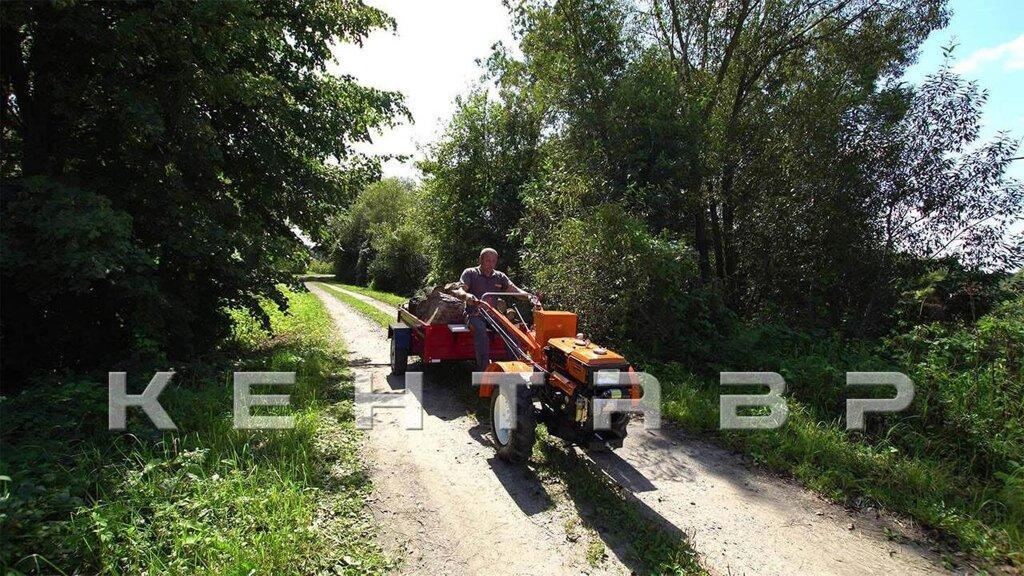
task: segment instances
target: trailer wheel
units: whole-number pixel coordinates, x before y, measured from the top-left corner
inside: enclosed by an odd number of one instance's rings
[[[395,337],[390,340],[390,361],[392,374],[397,375],[404,375],[407,369],[408,359],[408,349],[398,347]]]
[[[502,394],[502,386],[496,386],[491,396],[491,431],[498,456],[505,461],[520,463],[529,461],[536,438],[537,419],[530,392],[522,387],[515,387],[515,398],[509,398],[507,394]],[[515,428],[499,428],[499,422],[506,422],[513,409],[516,414]]]

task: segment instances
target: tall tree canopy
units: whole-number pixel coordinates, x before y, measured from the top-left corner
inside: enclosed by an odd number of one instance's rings
[[[566,223],[612,207],[641,220],[651,235],[693,249],[698,282],[741,317],[777,320],[806,327],[837,328],[859,336],[886,331],[899,298],[920,278],[950,257],[975,271],[1012,270],[1022,264],[1021,238],[1010,234],[1024,209],[1020,185],[1005,174],[1019,142],[1003,134],[983,143],[977,131],[985,93],[943,67],[921,86],[908,86],[898,81],[926,36],[947,22],[945,0],[537,0],[511,3],[518,53],[500,45],[487,61],[486,78],[496,89],[459,102],[449,130],[424,161],[426,203],[441,208],[446,220],[428,228],[436,274],[457,267],[445,259],[463,249],[458,235],[485,222],[487,236],[462,240],[497,242],[529,259],[533,280],[559,277],[543,267],[558,267],[565,227],[586,232],[597,246],[605,233]],[[672,274],[651,274],[660,292],[692,291],[692,283],[664,285]],[[592,288],[618,294],[617,288],[598,283]]]
[[[328,215],[345,205],[364,184],[379,177],[378,160],[352,151],[352,142],[369,139],[369,130],[406,113],[399,95],[362,86],[352,78],[327,73],[334,42],[359,42],[373,29],[395,25],[387,15],[356,0],[316,0],[307,2],[198,0],[130,2],[5,2],[2,6],[2,209],[4,371],[39,366],[68,366],[134,350],[180,354],[209,345],[228,330],[225,307],[245,306],[256,312],[258,296],[279,298],[275,285],[287,279],[288,263],[304,258],[294,227],[322,240]]]

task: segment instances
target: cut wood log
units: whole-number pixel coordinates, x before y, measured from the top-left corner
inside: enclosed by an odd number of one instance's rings
[[[450,293],[454,290],[463,286],[460,282],[455,282],[440,286],[436,286],[424,296],[412,298],[406,306],[411,313],[428,324],[442,324],[463,323],[465,319],[465,305],[463,301]]]

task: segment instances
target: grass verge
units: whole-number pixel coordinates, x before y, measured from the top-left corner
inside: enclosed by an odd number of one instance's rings
[[[377,300],[384,303],[397,307],[402,305],[409,301],[409,297],[389,293],[362,286],[337,283],[340,287]]]
[[[374,522],[364,503],[370,484],[357,455],[358,435],[351,412],[352,389],[341,351],[331,339],[331,318],[313,294],[289,292],[290,314],[268,307],[275,335],[268,335],[249,316],[237,313],[234,340],[202,360],[174,368],[176,375],[159,399],[179,430],[160,433],[137,409],[130,409],[126,432],[106,430],[106,376],[70,377],[38,384],[17,397],[3,399],[3,451],[0,472],[6,476],[0,496],[0,561],[5,571],[51,573],[204,573],[217,574],[302,573],[381,574],[393,566],[374,543]],[[295,427],[285,430],[234,430],[232,416],[232,371],[295,371],[290,407],[252,410],[257,414],[284,413],[295,417]],[[160,365],[129,369],[129,392],[138,393]],[[280,386],[257,387],[254,393],[283,393]]]
[[[790,474],[806,486],[838,502],[860,508],[873,507],[886,509],[909,516],[949,538],[948,544],[958,547],[988,562],[1010,561],[1020,563],[1024,558],[1021,527],[1009,518],[993,519],[983,509],[997,504],[1002,488],[973,480],[952,462],[911,456],[903,453],[890,443],[872,443],[852,438],[837,421],[827,422],[817,419],[798,401],[788,397],[789,417],[783,427],[776,430],[719,431],[719,391],[716,383],[692,374],[677,366],[653,366],[648,368],[662,384],[663,417],[679,424],[685,430],[701,434],[732,450],[749,455],[760,466]],[[960,564],[954,555],[945,554],[942,559],[952,569]]]
[[[673,526],[658,522],[649,514],[642,512],[645,505],[637,500],[627,491],[594,466],[588,459],[566,444],[548,436],[542,425],[538,430],[538,442],[534,450],[533,460],[537,466],[538,477],[554,477],[565,486],[566,492],[586,523],[600,532],[607,533],[628,546],[630,558],[625,559],[630,568],[638,573],[692,575],[704,575],[708,573],[699,565],[696,552],[690,547],[688,537]],[[596,549],[588,549],[588,562],[595,565],[602,549]]]
[[[337,285],[321,282],[317,283],[335,297],[382,326],[386,327],[396,320],[394,316],[384,312],[372,305],[364,301],[347,294],[338,288]]]

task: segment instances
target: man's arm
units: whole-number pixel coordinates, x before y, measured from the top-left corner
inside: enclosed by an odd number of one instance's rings
[[[540,303],[539,299],[535,295],[524,290],[520,288],[509,278],[507,281],[508,291],[510,292],[527,295],[531,304],[535,307],[539,307]]]
[[[464,271],[460,278],[460,282],[461,286],[450,291],[452,295],[462,300],[468,304],[475,304],[478,300],[475,296],[465,290],[469,284],[467,276],[468,271]]]
[[[466,303],[475,304],[478,300],[475,296],[467,292],[466,292],[464,288],[457,288],[450,291],[452,295],[462,300]]]

